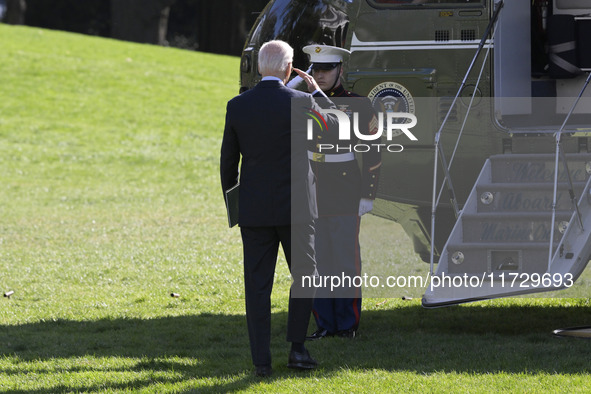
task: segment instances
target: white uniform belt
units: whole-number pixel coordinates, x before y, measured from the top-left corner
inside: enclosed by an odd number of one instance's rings
[[[318,162],[333,162],[331,163],[340,162],[345,162],[355,160],[355,155],[353,152],[338,154],[325,154],[308,151],[308,158],[313,161]]]

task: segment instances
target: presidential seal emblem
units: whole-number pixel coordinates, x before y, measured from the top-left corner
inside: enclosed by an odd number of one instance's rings
[[[377,85],[369,92],[368,97],[371,101],[376,111],[384,113],[391,112],[403,112],[415,115],[415,104],[414,99],[408,90],[402,85],[396,82],[384,82]],[[394,120],[395,123],[408,123],[411,121],[407,118],[401,118],[398,120]],[[392,136],[397,136],[403,133],[401,130],[395,130]]]

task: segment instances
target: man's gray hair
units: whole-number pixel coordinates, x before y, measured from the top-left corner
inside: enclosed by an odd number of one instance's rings
[[[290,62],[292,64],[294,52],[293,48],[286,42],[279,40],[274,40],[265,43],[261,46],[258,57],[258,62],[259,72],[263,75],[271,75],[285,72]]]

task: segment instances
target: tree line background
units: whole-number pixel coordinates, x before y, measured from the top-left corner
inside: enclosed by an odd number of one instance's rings
[[[19,24],[113,38],[137,42],[171,46],[187,49],[230,55],[240,55],[247,35],[256,18],[270,0],[84,0],[0,0],[0,3],[5,3],[5,11],[2,22],[12,24]]]

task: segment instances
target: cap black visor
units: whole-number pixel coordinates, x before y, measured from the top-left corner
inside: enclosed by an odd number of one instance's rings
[[[341,63],[313,63],[312,66],[312,70],[330,70],[335,68]]]

